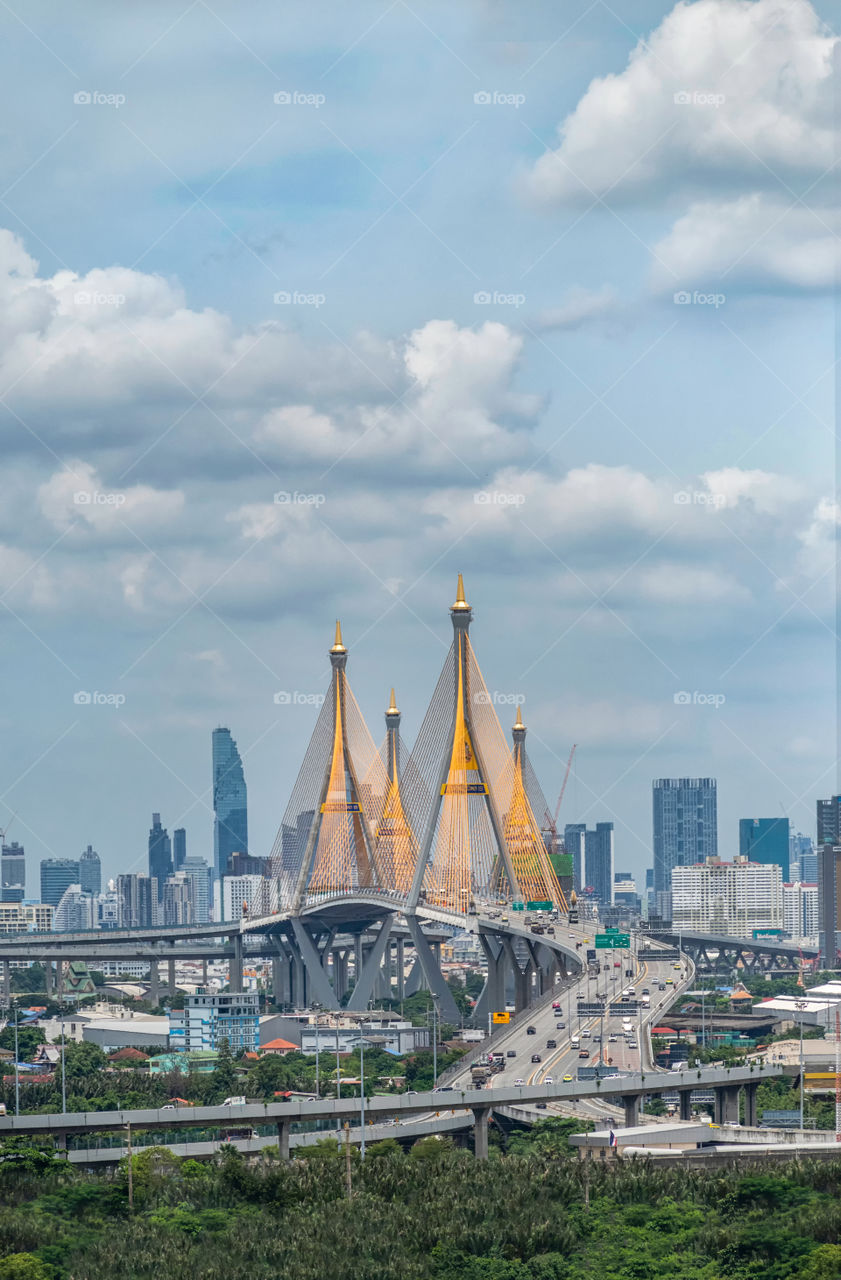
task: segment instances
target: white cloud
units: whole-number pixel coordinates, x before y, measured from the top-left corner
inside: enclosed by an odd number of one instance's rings
[[[749,183],[777,187],[780,179],[823,173],[833,162],[833,54],[836,43],[807,0],[698,0],[677,4],[648,39],[639,41],[624,71],[595,79],[571,114],[559,125],[560,145],[536,162],[529,182],[534,193],[545,201],[591,200],[593,196],[636,197],[712,181],[742,189]],[[723,95],[716,106],[699,95]]]
[[[732,200],[695,202],[653,249],[652,279],[655,289],[670,292],[676,287],[721,290],[743,285],[751,288],[774,290],[824,291],[833,289],[838,276],[839,237],[841,222],[838,211],[827,208],[811,210],[787,198],[772,197],[756,192]]]
[[[599,290],[590,290],[578,287],[569,290],[559,307],[548,309],[540,314],[535,323],[535,328],[540,331],[553,330],[575,330],[594,320],[602,319],[615,314],[618,309],[618,297],[615,290],[609,285],[605,285]]]
[[[704,473],[701,478],[709,492],[723,509],[738,507],[741,502],[750,502],[758,513],[774,514],[798,500],[802,495],[802,486],[788,477],[756,469],[750,470],[730,467]]]
[[[804,575],[816,579],[828,574],[837,564],[839,532],[841,525],[841,507],[834,499],[822,498],[814,509],[809,523],[806,528],[797,533],[801,548],[798,558],[798,566]]]
[[[144,484],[122,488],[105,484],[92,464],[76,460],[69,463],[66,468],[53,474],[38,490],[38,501],[42,513],[57,529],[68,529],[78,523],[101,533],[120,533],[127,529],[150,529],[155,531],[179,518],[184,506],[185,496],[181,490],[160,491]]]

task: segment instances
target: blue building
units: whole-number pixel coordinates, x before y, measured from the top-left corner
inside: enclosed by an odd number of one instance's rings
[[[62,858],[63,859],[43,859],[40,864],[40,888],[41,892],[40,901],[56,908],[67,890],[71,885],[80,883],[80,864],[78,860]]]
[[[98,895],[101,891],[102,884],[101,869],[101,861],[98,854],[89,844],[79,859],[79,881],[82,892]]]
[[[186,831],[183,827],[173,830],[172,842],[173,862],[173,867],[175,872],[182,870],[187,856],[186,845]]]
[[[242,763],[236,744],[228,728],[220,727],[213,731],[212,739],[213,804],[214,812],[214,875],[217,880],[224,875],[230,855],[235,852],[248,853],[247,792]]]
[[[566,853],[572,856],[573,864],[573,884],[577,894],[581,894],[583,887],[584,857],[583,859],[586,828],[586,824],[567,824],[564,829],[564,844]]]
[[[153,813],[153,820],[148,839],[148,854],[149,876],[156,881],[157,901],[162,902],[164,884],[173,871],[171,840],[166,829],[162,827],[159,813]]]
[[[183,1011],[172,1010],[170,1017],[170,1046],[191,1052],[218,1049],[222,1040],[226,1039],[234,1055],[241,1050],[255,1050],[259,1045],[259,994],[255,992],[208,994],[200,993],[186,996]]]
[[[654,894],[670,892],[672,870],[677,866],[686,866],[704,862],[709,857],[717,856],[717,795],[716,780],[712,778],[666,778],[653,781],[653,830]]]
[[[790,826],[788,817],[773,818],[739,819],[739,854],[753,862],[768,865],[775,864],[780,866],[783,883],[790,883]]]

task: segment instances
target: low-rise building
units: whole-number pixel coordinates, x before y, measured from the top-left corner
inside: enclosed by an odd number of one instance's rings
[[[54,909],[52,905],[43,903],[0,902],[0,932],[4,933],[34,932],[50,932],[53,927]]]
[[[184,1010],[173,1010],[170,1016],[170,1030],[169,1047],[175,1050],[182,1049],[188,1052],[199,1050],[217,1050],[222,1040],[227,1040],[232,1052],[257,1049],[259,1042],[259,1008],[260,998],[258,992],[242,992],[210,993],[203,991],[185,997]]]

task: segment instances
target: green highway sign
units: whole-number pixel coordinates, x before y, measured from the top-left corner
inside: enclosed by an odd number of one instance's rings
[[[604,931],[607,934],[615,934],[619,933],[619,929],[616,927],[606,927]]]
[[[628,949],[630,946],[630,934],[606,933],[604,934],[597,934],[595,938],[595,947],[598,949]]]
[[[525,911],[525,904],[522,902],[513,902],[511,909],[515,911]]]
[[[551,901],[528,901],[526,904],[526,909],[530,911],[547,911],[551,910],[553,905]]]

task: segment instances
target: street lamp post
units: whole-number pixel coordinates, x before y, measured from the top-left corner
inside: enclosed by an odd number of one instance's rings
[[[802,1015],[807,1003],[802,1000],[796,1000],[795,1006],[799,1014],[800,1046],[799,1053],[800,1077],[800,1130],[803,1131],[804,1127],[804,1061],[803,1038],[803,1020]]]
[[[65,1028],[64,1023],[65,1013],[64,1006],[62,1003],[61,1016],[61,1072],[62,1094],[62,1114],[66,1113],[66,1081],[65,1058]]]
[[[337,1101],[341,1096],[340,1090],[341,1086],[340,1063],[339,1028],[340,1014],[336,1013],[335,1018],[336,1046],[336,1091]]]
[[[19,1116],[20,1089],[19,1078],[19,1056],[18,1033],[18,1009],[15,1005],[14,1014],[14,1037],[15,1059],[15,1114]]]

